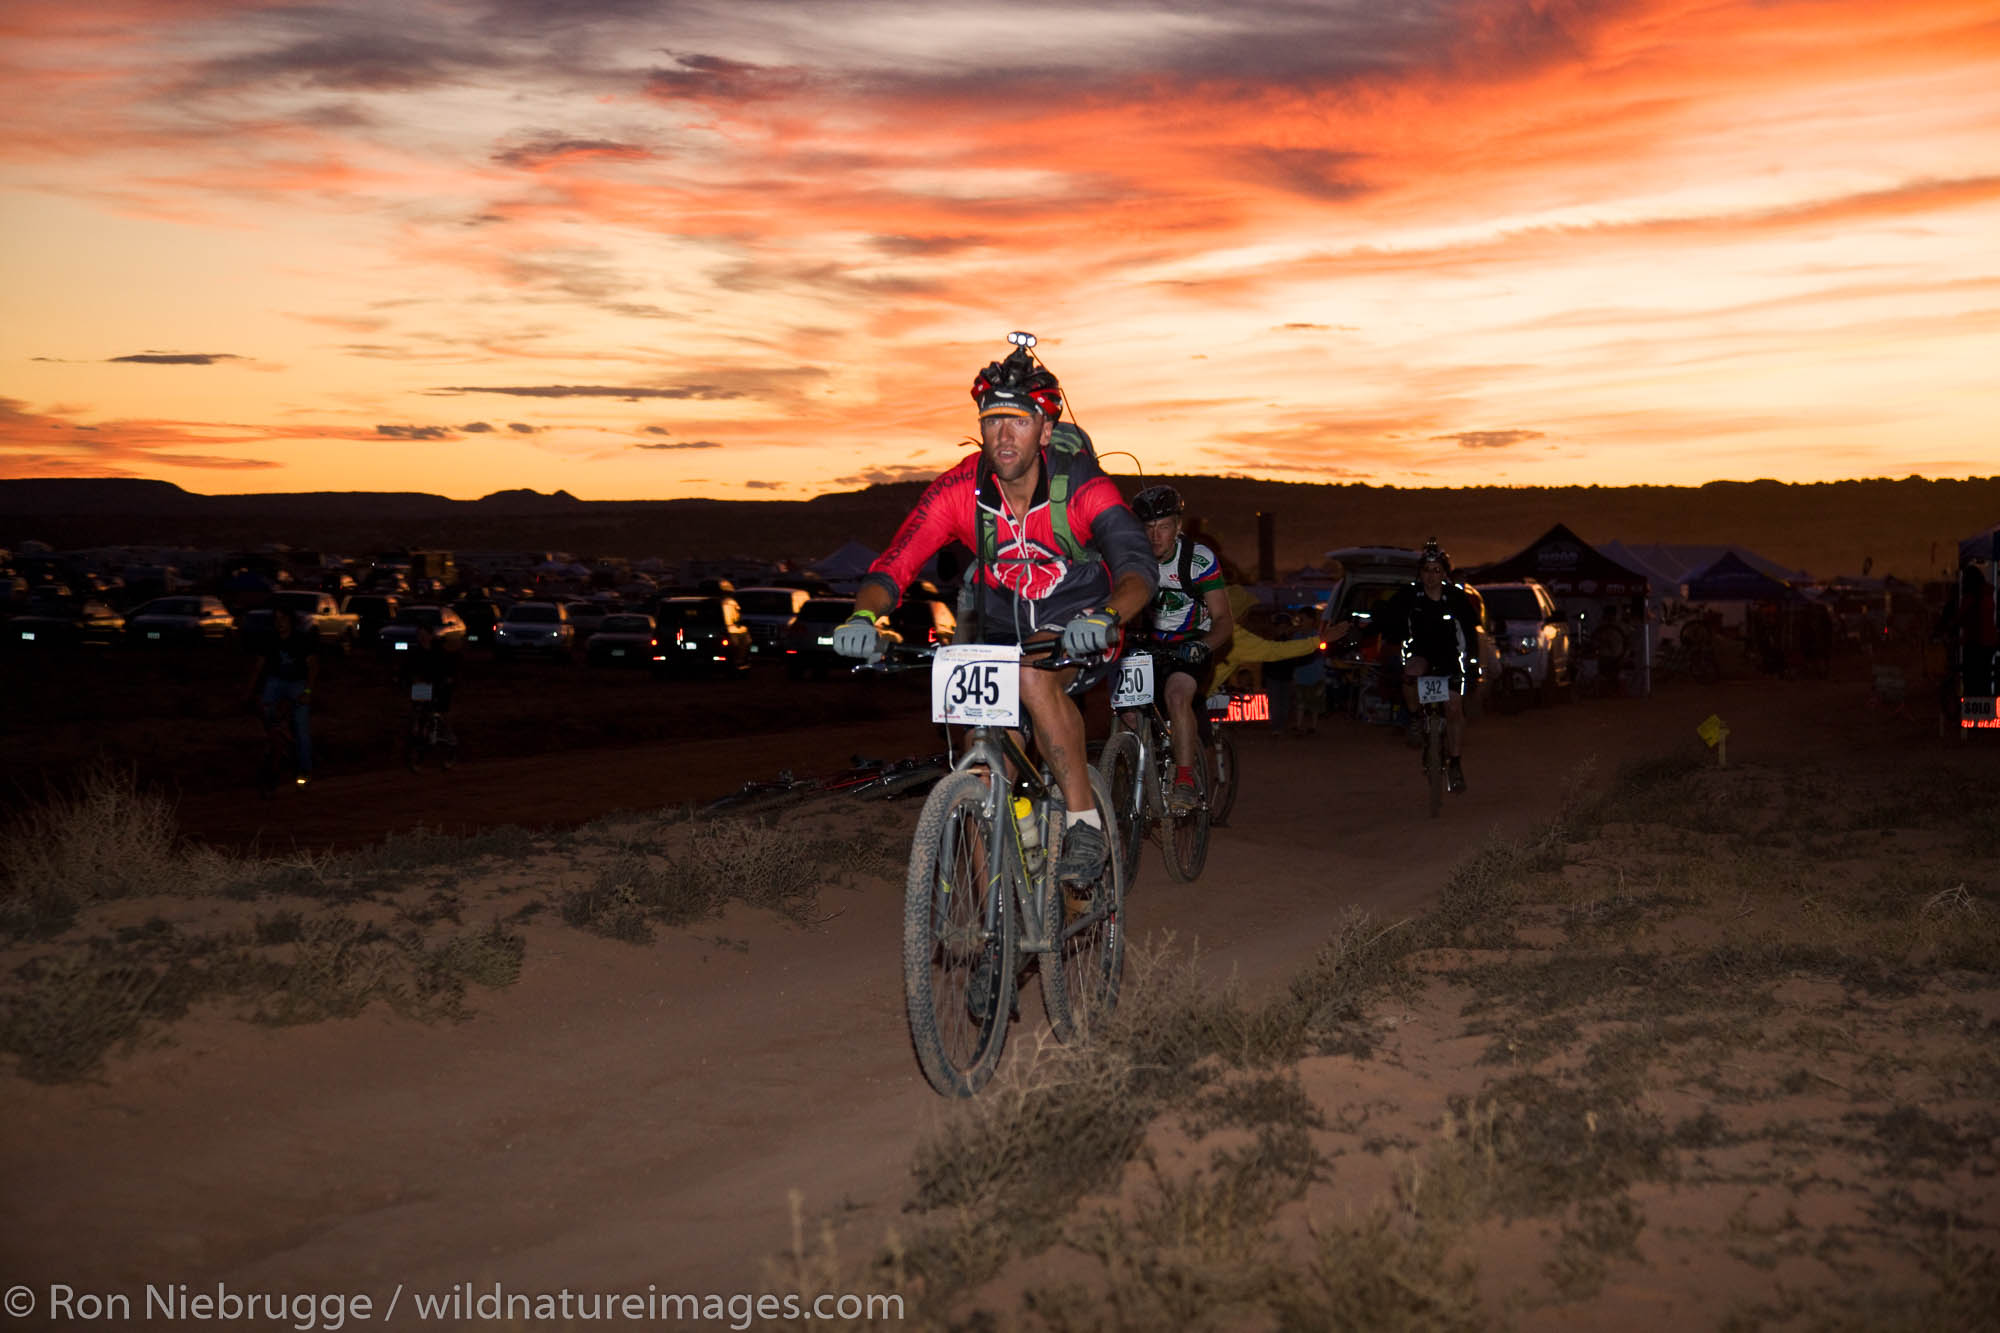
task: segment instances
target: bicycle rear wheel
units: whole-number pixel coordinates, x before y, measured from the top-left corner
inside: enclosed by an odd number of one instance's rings
[[[1213,788],[1208,747],[1198,744],[1194,751],[1195,763],[1193,767],[1197,793],[1196,806],[1186,815],[1174,816],[1169,813],[1163,822],[1161,842],[1168,874],[1177,882],[1190,882],[1200,876],[1207,855],[1211,820],[1210,801]]]
[[[1105,823],[1110,844],[1103,874],[1090,889],[1087,906],[1072,921],[1066,912],[1065,893],[1052,871],[1043,878],[1043,916],[1055,941],[1055,948],[1039,960],[1044,1004],[1054,1036],[1066,1043],[1083,1037],[1115,1010],[1122,973],[1125,934],[1122,911],[1127,886],[1122,831],[1115,816],[1115,791],[1103,773],[1092,769],[1090,779],[1097,810]]]
[[[1237,755],[1229,729],[1217,726],[1214,730],[1212,747],[1212,771],[1209,803],[1211,827],[1225,827],[1236,798],[1238,787]]]
[[[989,1080],[999,1060],[1011,1016],[1017,968],[1015,914],[1009,891],[1016,872],[995,832],[991,781],[980,773],[952,773],[934,788],[919,817],[906,880],[903,956],[907,1014],[912,1041],[927,1080],[943,1096],[971,1096]]]
[[[1139,742],[1135,735],[1121,728],[1106,743],[1095,765],[1110,791],[1111,799],[1107,818],[1116,829],[1119,853],[1123,862],[1123,879],[1126,892],[1136,879],[1145,830],[1145,796]]]
[[[1424,763],[1429,790],[1429,814],[1434,817],[1440,815],[1445,791],[1445,766],[1442,752],[1444,720],[1440,714],[1426,717]]]

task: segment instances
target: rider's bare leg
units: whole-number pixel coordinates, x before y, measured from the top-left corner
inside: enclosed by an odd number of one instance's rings
[[[1086,728],[1080,708],[1064,690],[1074,672],[1056,672],[1024,667],[1021,672],[1021,700],[1034,724],[1037,746],[1054,774],[1069,812],[1089,812],[1095,809],[1089,778]]]
[[[1184,672],[1174,672],[1166,677],[1166,701],[1172,725],[1172,745],[1176,766],[1190,769],[1196,761],[1196,720],[1192,704],[1195,690],[1195,679]]]
[[[1457,758],[1461,753],[1465,722],[1462,697],[1458,692],[1452,692],[1446,704],[1445,750],[1448,757]]]

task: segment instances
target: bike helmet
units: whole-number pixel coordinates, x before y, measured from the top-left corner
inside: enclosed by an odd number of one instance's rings
[[[1058,419],[1062,409],[1062,393],[1056,377],[1036,361],[1029,349],[1035,344],[1031,334],[1010,334],[1017,347],[1005,360],[989,363],[976,377],[970,392],[982,417],[1010,415],[1021,416],[1039,415],[1050,420]]]
[[[1184,502],[1176,489],[1168,485],[1161,484],[1144,489],[1133,498],[1130,506],[1134,514],[1143,522],[1151,522],[1160,519],[1179,515],[1184,512]]]
[[[1447,553],[1442,550],[1436,538],[1427,538],[1420,557],[1419,573],[1425,565],[1436,563],[1444,574],[1449,575],[1452,571],[1452,563]]]

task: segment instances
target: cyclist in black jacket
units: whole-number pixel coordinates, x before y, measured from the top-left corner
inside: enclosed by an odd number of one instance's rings
[[[1463,694],[1477,685],[1480,671],[1476,614],[1462,584],[1450,581],[1451,563],[1434,538],[1427,542],[1420,557],[1419,581],[1396,594],[1389,605],[1393,624],[1401,625],[1400,636],[1404,700],[1412,715],[1411,732],[1413,742],[1422,743],[1416,683],[1424,675],[1444,675],[1450,682],[1445,739],[1448,789],[1455,793],[1465,790],[1461,761],[1464,727]]]

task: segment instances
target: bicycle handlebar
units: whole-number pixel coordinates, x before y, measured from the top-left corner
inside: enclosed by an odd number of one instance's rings
[[[907,645],[892,631],[877,631],[883,642],[883,655],[876,660],[858,663],[851,669],[855,673],[889,674],[920,669],[934,659],[937,648],[935,644]],[[1106,660],[1108,655],[1058,656],[1059,640],[1054,639],[1022,645],[1022,665],[1050,671],[1096,666]]]

